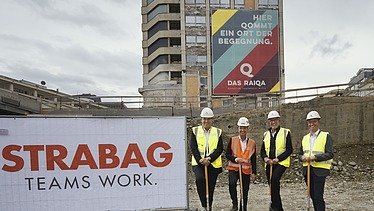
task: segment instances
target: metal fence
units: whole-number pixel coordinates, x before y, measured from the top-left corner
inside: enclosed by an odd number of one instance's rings
[[[46,99],[30,96],[31,99],[41,104],[41,109],[40,113],[47,113],[51,111],[62,110],[97,109],[135,109],[153,108],[171,110],[172,114],[177,109],[185,109],[190,110],[191,117],[194,110],[200,110],[200,107],[210,106],[216,109],[252,109],[266,107],[276,107],[282,104],[289,103],[294,103],[302,101],[306,101],[316,97],[352,96],[361,96],[374,95],[374,84],[369,84],[369,86],[361,87],[357,88],[357,85],[347,84],[336,84],[330,85],[290,89],[271,94],[267,93],[263,93],[250,95],[228,96],[219,97],[215,96],[212,98],[208,96],[195,96],[191,97],[181,96],[171,96],[151,97],[143,98],[143,96],[95,96],[89,97],[59,96],[53,99]],[[220,101],[219,105],[215,105],[215,101]]]
[[[371,95],[374,95],[374,88],[352,90],[354,89],[349,89],[350,85],[348,84],[333,84],[335,85],[330,85],[291,89],[272,94],[264,93],[250,95],[232,96],[216,97],[212,98],[208,96],[197,96],[193,97],[179,96],[171,96],[149,97],[145,99],[141,96],[95,96],[95,100],[100,99],[101,102],[96,102],[88,97],[70,97],[66,99],[60,98],[56,101],[53,101],[42,99],[42,104],[44,109],[53,109],[92,108],[101,109],[110,108],[121,109],[142,108],[146,107],[151,108],[158,108],[167,107],[180,108],[203,107],[202,105],[210,105],[214,108],[214,100],[220,100],[223,104],[215,107],[232,108],[247,108],[270,107],[274,107],[286,103],[291,103],[309,100],[316,97],[352,96],[361,96],[360,92]]]

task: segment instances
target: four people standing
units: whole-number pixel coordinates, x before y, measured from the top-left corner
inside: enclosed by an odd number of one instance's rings
[[[280,194],[280,180],[283,174],[290,165],[290,156],[293,150],[291,138],[291,134],[290,130],[286,128],[280,127],[280,114],[276,111],[270,111],[268,117],[269,129],[264,133],[262,146],[261,149],[261,156],[265,163],[266,176],[271,188],[271,210],[278,211],[283,211],[283,209]],[[270,179],[270,168],[272,168],[272,175]]]
[[[241,117],[237,123],[239,135],[231,138],[228,144],[226,152],[226,158],[229,160],[227,169],[229,170],[229,191],[232,202],[232,211],[238,210],[237,186],[237,182],[239,179],[241,173],[242,182],[240,182],[243,194],[243,204],[240,200],[240,210],[247,211],[247,206],[249,186],[251,179],[253,182],[256,178],[257,171],[256,164],[256,142],[248,137],[248,132],[249,122],[246,117]],[[241,169],[241,172],[238,170]]]
[[[307,183],[308,165],[310,165],[310,195],[313,201],[314,211],[325,211],[325,202],[323,197],[324,193],[325,179],[330,174],[330,170],[332,162],[333,154],[333,146],[332,139],[328,132],[321,131],[319,127],[320,127],[320,121],[321,117],[317,111],[312,111],[307,114],[307,118],[306,118],[309,130],[309,133],[303,137],[299,153],[299,158],[303,163],[303,174]]]
[[[215,187],[218,175],[222,172],[222,163],[221,154],[223,150],[222,130],[212,126],[213,120],[213,111],[209,108],[204,108],[201,113],[201,126],[193,127],[190,143],[192,154],[192,167],[195,174],[197,190],[203,210],[212,207],[213,197]],[[329,174],[333,155],[332,140],[328,132],[324,132],[319,129],[319,125],[320,115],[315,111],[310,111],[307,116],[307,121],[309,129],[309,133],[302,139],[299,155],[299,159],[303,162],[303,173],[307,182],[307,170],[308,162],[310,165],[310,179],[311,187],[310,191],[315,211],[325,210],[325,203],[323,198],[325,179]],[[261,156],[265,164],[265,169],[268,182],[271,188],[271,201],[270,210],[283,210],[280,194],[280,180],[285,171],[290,165],[290,156],[293,150],[290,130],[280,126],[280,114],[276,111],[271,111],[268,115],[269,128],[264,134],[261,149]],[[239,135],[235,136],[230,139],[227,147],[226,156],[228,160],[229,180],[229,190],[232,203],[232,210],[238,210],[238,200],[236,187],[238,179],[241,178],[242,182],[241,187],[243,191],[243,211],[247,211],[247,204],[250,180],[255,181],[257,172],[256,165],[256,142],[248,137],[249,120],[243,116],[237,122]],[[209,192],[209,202],[207,202],[206,194],[207,188]],[[208,179],[205,178],[205,169],[207,169]],[[270,167],[272,174],[270,178]],[[208,186],[205,185],[208,180]],[[241,172],[238,171],[240,166]]]

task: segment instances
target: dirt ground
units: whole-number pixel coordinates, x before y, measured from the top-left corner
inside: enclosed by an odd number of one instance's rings
[[[370,211],[374,210],[374,184],[371,182],[340,182],[334,181],[329,177],[326,182],[325,192],[326,210],[352,210],[363,211],[365,210]],[[305,183],[283,183],[281,186],[281,194],[283,206],[285,210],[306,210],[307,202],[306,188]],[[248,206],[248,210],[260,211],[268,209],[270,199],[268,186],[263,183],[252,184],[250,186]],[[217,186],[214,196],[213,210],[220,210],[225,211],[231,209],[231,201],[228,190],[228,186]],[[192,209],[201,208],[200,202],[195,188],[191,188],[189,194],[190,208]]]

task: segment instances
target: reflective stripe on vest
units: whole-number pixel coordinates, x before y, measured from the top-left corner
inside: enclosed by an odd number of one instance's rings
[[[197,126],[199,127],[194,127],[192,130],[196,138],[197,143],[199,152],[201,157],[204,158],[205,156],[206,147],[206,143],[207,143],[203,127],[201,126]],[[209,151],[213,152],[213,151],[217,149],[219,138],[221,136],[222,130],[218,128],[214,127],[211,127],[210,132],[208,143]],[[222,159],[220,155],[215,161],[211,162],[211,163],[214,168],[218,168],[222,167]],[[198,165],[193,155],[192,156],[191,162],[192,166],[194,166]]]
[[[321,131],[318,135],[314,143],[313,149],[311,151],[310,148],[310,133],[304,136],[302,142],[303,154],[308,157],[312,155],[316,155],[320,154],[325,153],[325,146],[327,139],[328,132],[325,132]],[[329,160],[325,161],[318,161],[320,162],[313,161],[311,162],[311,166],[318,168],[331,169],[332,159]],[[307,162],[303,162],[303,166],[307,166]]]
[[[275,157],[276,157],[286,151],[286,142],[287,136],[290,131],[289,129],[284,128],[280,128],[277,134],[275,142],[276,149],[275,152]],[[270,148],[270,143],[271,135],[270,131],[266,131],[264,134],[264,138],[263,143],[264,141],[266,154],[269,158]],[[290,156],[287,157],[287,158],[282,161],[278,162],[278,164],[288,167],[290,166]],[[266,168],[266,164],[265,162],[265,166]]]
[[[252,164],[250,159],[253,154],[254,154],[255,150],[255,141],[250,139],[248,139],[247,145],[245,150],[243,153],[242,150],[239,136],[236,136],[232,138],[231,143],[231,147],[233,154],[234,157],[241,158],[245,161],[241,164],[243,173],[248,175],[252,173]],[[239,169],[239,164],[231,161],[229,161],[227,169],[230,170],[238,171]]]

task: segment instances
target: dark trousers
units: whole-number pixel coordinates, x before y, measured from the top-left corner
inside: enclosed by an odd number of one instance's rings
[[[237,182],[239,179],[239,171],[229,170],[229,189],[230,195],[232,202],[233,206],[238,206],[237,189]],[[243,187],[243,211],[247,211],[247,206],[248,196],[250,181],[250,175],[247,175],[242,173]],[[242,204],[240,201],[240,209]]]
[[[193,171],[195,175],[196,179],[196,184],[197,190],[200,200],[202,207],[207,207],[206,191],[205,170],[204,166],[200,165],[196,166],[193,166]],[[208,176],[209,196],[209,207],[212,207],[214,191],[218,175],[222,172],[222,169],[218,169],[211,166],[213,165],[209,165],[208,170]]]
[[[313,201],[314,210],[317,211],[325,211],[324,191],[326,176],[318,176],[313,172],[313,168],[311,168],[310,179],[310,194]],[[305,174],[305,181],[307,185],[307,177]]]
[[[272,176],[271,183],[271,206],[272,210],[277,211],[283,211],[283,209],[280,194],[280,180],[282,176],[286,169],[287,168],[279,164],[273,164]],[[266,174],[268,182],[269,185],[270,171],[270,165],[266,165]]]

